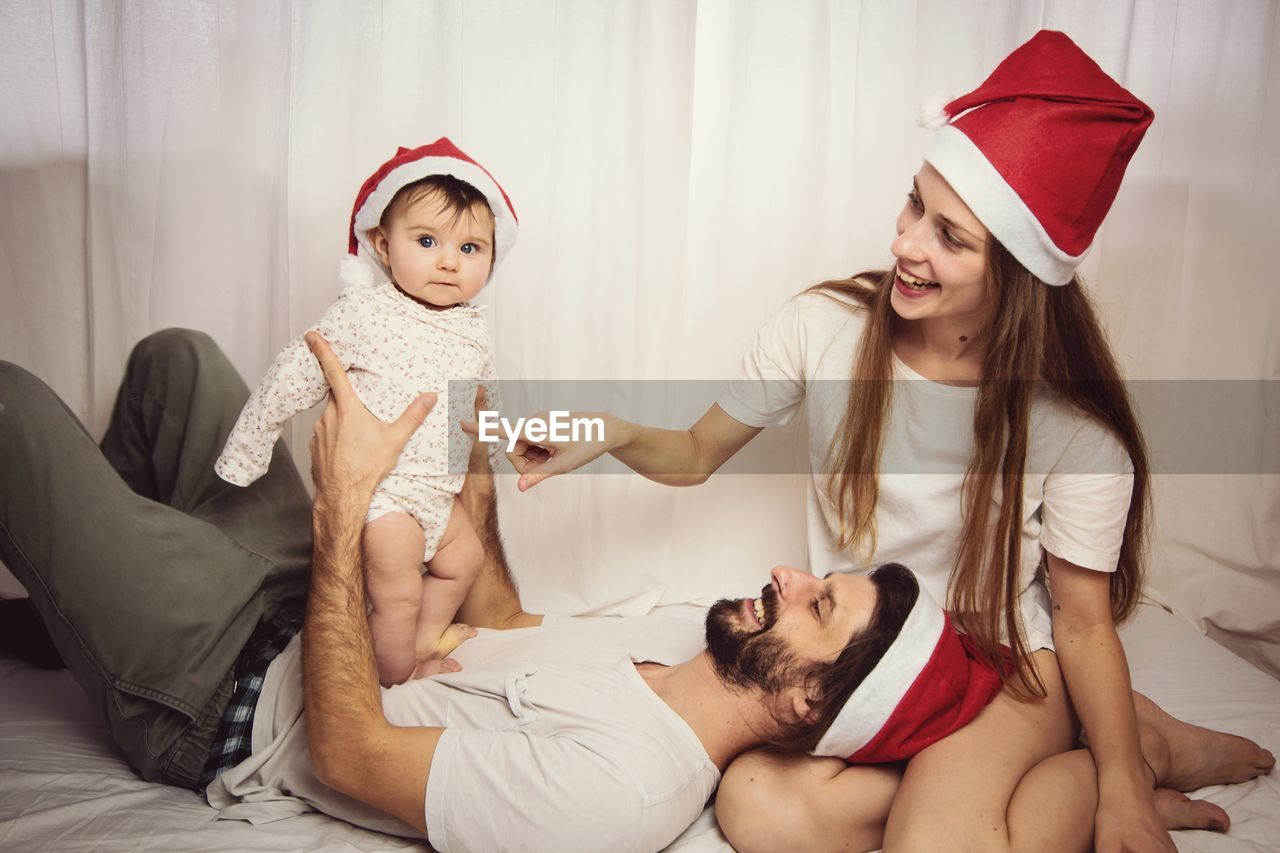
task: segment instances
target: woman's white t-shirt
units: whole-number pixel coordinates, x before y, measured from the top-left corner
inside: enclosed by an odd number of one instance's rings
[[[806,406],[811,476],[807,510],[809,571],[820,576],[834,570],[867,569],[886,562],[900,562],[913,570],[936,600],[945,603],[949,576],[955,564],[962,525],[962,486],[973,448],[973,414],[978,388],[942,384],[923,378],[894,356],[894,387],[880,464],[876,513],[877,549],[870,561],[834,549],[834,533],[840,522],[828,497],[829,452],[844,417],[852,368],[868,314],[846,297],[808,291],[790,300],[758,334],[735,379],[726,386],[717,403],[736,420],[753,427],[777,426],[791,421],[803,402]],[[1132,489],[1132,463],[1115,435],[1067,403],[1045,393],[1038,397],[1032,407],[1021,520],[1022,536],[1020,599],[1023,628],[1029,649],[1053,648],[1049,602],[1042,567],[1044,549],[1083,568],[1107,572],[1116,570]]]

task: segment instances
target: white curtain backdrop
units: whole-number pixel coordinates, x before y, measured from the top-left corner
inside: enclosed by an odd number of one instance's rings
[[[1064,30],[1157,114],[1085,268],[1128,376],[1140,379],[1280,379],[1275,239],[1280,208],[1280,18],[1269,0],[798,2],[531,0],[308,2],[123,2],[4,0],[0,23],[0,355],[41,375],[100,436],[131,345],[167,325],[203,329],[219,342],[252,387],[283,343],[316,320],[340,289],[335,274],[355,189],[395,149],[448,136],[490,168],[509,191],[521,220],[520,242],[487,291],[503,379],[712,379],[728,377],[755,330],[788,296],[819,280],[887,263],[894,218],[928,136],[915,125],[919,102],[940,89],[958,94],[975,86],[1007,52],[1042,27]],[[803,564],[803,476],[728,474],[694,490],[669,490],[629,475],[565,476],[522,496],[503,478],[503,525],[529,607],[565,611],[631,612],[757,590],[774,563]],[[1275,469],[1159,477],[1151,594],[1251,660],[1280,675],[1280,482]],[[1275,452],[1278,412],[1222,439]],[[649,422],[685,426],[687,410],[661,399],[643,413]],[[304,471],[311,416],[291,428],[295,455]],[[794,454],[795,431],[761,439]]]

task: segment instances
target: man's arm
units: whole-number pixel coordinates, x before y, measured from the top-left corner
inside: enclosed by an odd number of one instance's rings
[[[485,557],[482,569],[458,612],[457,620],[476,627],[507,629],[541,625],[542,617],[524,611],[508,565],[499,529],[494,482],[486,444],[475,440],[470,454],[466,479],[459,497],[471,519],[483,547]],[[475,406],[477,410],[485,403],[485,391],[482,386],[478,391]]]
[[[303,672],[308,744],[316,772],[323,783],[425,832],[425,793],[434,751],[444,729],[436,727],[405,728],[389,725],[383,712],[371,638],[367,624],[361,546],[364,517],[375,486],[393,466],[408,439],[435,403],[430,394],[417,398],[395,424],[385,424],[367,411],[353,392],[333,352],[319,335],[310,332],[306,337],[329,382],[332,397],[311,438],[312,472],[317,491],[313,514],[314,547],[311,584],[303,632]]]

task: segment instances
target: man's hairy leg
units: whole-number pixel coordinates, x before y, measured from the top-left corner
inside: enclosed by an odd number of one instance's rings
[[[476,440],[472,446],[466,479],[459,497],[471,519],[484,550],[484,561],[480,572],[458,612],[455,620],[477,627],[497,629],[510,629],[540,625],[543,617],[523,610],[518,591],[510,572],[499,529],[495,485],[488,458],[487,446]]]

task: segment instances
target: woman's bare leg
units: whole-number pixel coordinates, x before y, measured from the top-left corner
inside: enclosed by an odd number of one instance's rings
[[[715,806],[716,819],[731,844],[739,852],[794,850],[871,851],[881,846],[884,825],[901,777],[901,765],[849,766],[843,760],[761,749],[742,754],[729,766],[719,786]]]
[[[1089,749],[1078,749],[1051,757],[1035,766],[1020,782],[1009,805],[1008,822],[1010,845],[1013,850],[1036,850],[1087,851],[1093,847],[1093,816],[1097,807],[1096,767]],[[1168,788],[1157,788],[1155,792],[1156,810],[1169,830],[1192,828],[1226,832],[1231,822],[1223,809],[1209,802],[1192,800],[1181,793]],[[1064,792],[1069,796],[1069,802],[1064,803]]]
[[[899,765],[853,768],[836,759],[756,750],[739,757],[727,770],[717,795],[716,816],[727,838],[739,850],[803,849],[872,850],[882,846],[886,819],[903,774]],[[995,755],[995,771],[1014,779],[1010,799],[990,808],[988,825],[974,823],[973,804],[962,781],[951,790],[958,814],[943,817],[927,808],[920,822],[951,842],[938,849],[961,849],[960,838],[967,838],[973,849],[1054,850],[1091,849],[1097,800],[1096,767],[1087,748],[1049,754],[1015,779],[1009,755],[991,751],[967,762],[977,776],[986,776],[984,758]],[[1226,813],[1213,803],[1191,800],[1173,788],[1240,781],[1267,772],[1275,762],[1270,753],[1248,740],[1177,721],[1140,694],[1134,694],[1141,744],[1156,781],[1155,806],[1167,829],[1193,828],[1225,831],[1230,825]],[[1059,742],[1040,746],[1041,754],[1068,743],[1076,725],[1069,708],[1021,707],[1015,703],[999,713],[1050,730],[1058,723]],[[1014,736],[1028,740],[1026,731]]]
[[[1021,704],[1004,692],[970,725],[921,753],[910,763],[886,827],[885,849],[1021,850],[1026,849],[1090,849],[1093,837],[1093,820],[1097,805],[1096,770],[1088,750],[1067,751],[1075,726],[1056,659],[1050,651],[1032,656],[1049,692],[1044,700]],[[1246,739],[1177,721],[1140,694],[1134,694],[1143,756],[1151,768],[1157,793],[1155,805],[1167,828],[1224,828],[1230,823],[1220,808],[1181,797],[1175,789],[1193,790],[1208,785],[1242,781],[1268,771],[1274,762],[1270,753]]]
[[[1181,793],[1213,784],[1231,784],[1269,772],[1275,761],[1271,753],[1248,739],[1186,723],[1171,716],[1146,697],[1135,692],[1134,698],[1142,750],[1155,784],[1155,806],[1167,829],[1199,829],[1226,832],[1231,823],[1226,811],[1211,802],[1190,799]],[[1062,849],[1089,849],[1092,841],[1092,823],[1081,822],[1080,815],[1091,815],[1096,808],[1096,767],[1089,749],[1079,749],[1046,759],[1031,770],[1018,785],[1008,812],[1010,839],[1015,850],[1045,849],[1047,844]],[[1074,798],[1088,800],[1071,809],[1061,809],[1062,791],[1072,790]]]
[[[1047,697],[1025,703],[1014,698],[1006,688],[969,724],[911,759],[889,815],[884,842],[886,850],[966,850],[997,851],[1011,848],[1006,816],[1015,790],[1024,776],[1041,761],[1071,748],[1076,726],[1055,656],[1050,652],[1037,652],[1031,657],[1046,687]],[[1092,830],[1093,796],[1071,789],[1061,791],[1057,808],[1079,816],[1088,811],[1084,821]]]

